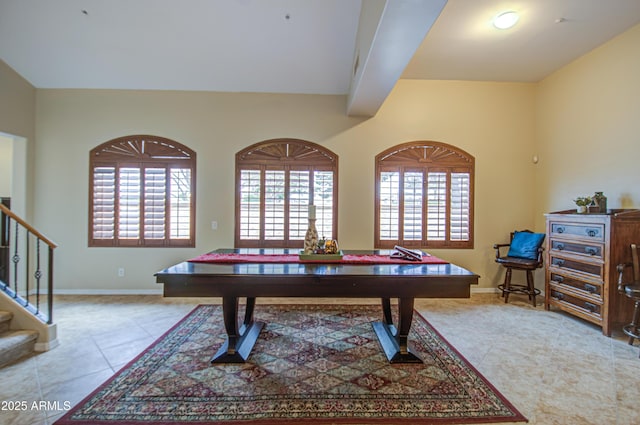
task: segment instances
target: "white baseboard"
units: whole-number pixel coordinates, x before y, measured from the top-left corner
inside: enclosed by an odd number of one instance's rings
[[[471,290],[471,294],[479,294],[488,293],[492,294],[496,293],[500,293],[501,292],[497,289],[499,288],[484,288],[472,287]]]

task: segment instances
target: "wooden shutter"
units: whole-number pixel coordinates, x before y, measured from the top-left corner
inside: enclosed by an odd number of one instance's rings
[[[308,209],[311,190],[310,183],[310,172],[307,170],[292,170],[289,174],[289,212],[288,216],[289,220],[289,239],[303,241],[308,227]]]
[[[195,153],[186,147],[172,140],[155,136],[136,135],[110,140],[91,150],[90,155],[90,166],[91,172],[90,189],[89,246],[195,246]]]
[[[144,173],[144,239],[164,239],[166,234],[166,168],[145,168]]]
[[[241,238],[245,240],[258,240],[260,237],[260,232],[261,212],[260,208],[261,202],[261,170],[241,170],[239,186],[240,198],[239,224],[240,234]]]
[[[93,239],[113,240],[115,236],[115,209],[116,181],[115,166],[104,166],[93,168],[93,197],[92,214],[93,214],[91,234]]]
[[[416,141],[395,146],[376,156],[376,183],[375,232],[374,241],[376,248],[392,248],[396,243],[410,247],[441,248],[473,248],[473,194],[474,158],[466,152],[447,144],[429,141]]]
[[[310,142],[294,139],[275,139],[258,143],[236,153],[236,218],[235,247],[279,247],[288,248],[301,247],[308,225],[308,207],[312,202],[316,207],[316,226],[320,237],[337,239],[337,157],[329,150]]]

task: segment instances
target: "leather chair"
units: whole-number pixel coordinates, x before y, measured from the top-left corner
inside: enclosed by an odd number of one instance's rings
[[[498,286],[507,304],[510,293],[519,293],[527,295],[533,306],[536,307],[536,296],[540,294],[540,290],[535,288],[533,275],[533,271],[543,266],[543,258],[542,254],[544,249],[542,246],[545,236],[543,233],[534,233],[529,230],[515,231],[510,234],[510,243],[506,244],[494,244],[493,247],[496,251],[496,256],[495,261],[506,268],[504,283]],[[521,270],[526,272],[526,285],[520,284],[511,284],[512,270]],[[506,257],[502,255],[501,249],[509,247]]]
[[[635,306],[632,321],[623,327],[623,332],[629,336],[629,345],[633,345],[635,339],[640,339],[640,266],[638,256],[638,249],[636,245],[631,243],[632,263],[618,264],[617,270],[619,274],[618,281],[618,291],[630,298],[635,302]],[[625,269],[632,266],[632,280],[625,283]]]

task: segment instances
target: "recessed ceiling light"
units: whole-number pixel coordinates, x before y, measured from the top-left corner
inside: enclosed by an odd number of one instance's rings
[[[519,19],[519,15],[514,11],[507,11],[499,14],[494,18],[493,23],[494,26],[499,29],[508,29],[512,27],[517,23]]]

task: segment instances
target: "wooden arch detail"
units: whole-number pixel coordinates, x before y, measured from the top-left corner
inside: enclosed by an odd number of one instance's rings
[[[165,162],[175,160],[190,160],[195,159],[195,152],[183,145],[173,140],[157,136],[149,135],[129,135],[110,140],[96,147],[90,151],[90,156],[93,160],[104,161],[121,161],[129,159],[136,161],[144,161],[146,162],[155,160]]]
[[[315,143],[299,139],[282,138],[267,140],[254,144],[240,151],[236,155],[236,164],[265,164],[263,165],[288,163],[303,162],[306,164],[324,164],[337,168],[338,157],[335,153]]]
[[[414,141],[397,145],[382,152],[376,156],[376,163],[390,164],[397,163],[401,163],[406,164],[412,162],[420,164],[427,164],[432,163],[441,165],[474,167],[475,159],[473,156],[463,150],[451,145],[444,143],[432,141]]]

